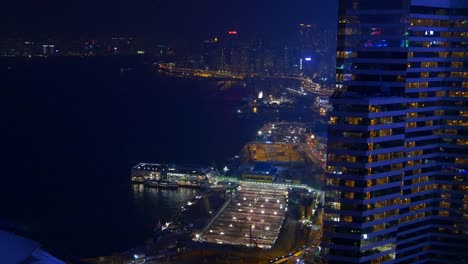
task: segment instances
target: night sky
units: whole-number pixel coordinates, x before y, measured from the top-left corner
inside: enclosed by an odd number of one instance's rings
[[[242,33],[249,35],[260,33],[269,38],[275,38],[275,35],[283,35],[296,29],[299,22],[314,23],[331,29],[336,27],[337,7],[337,0],[295,0],[291,1],[277,0],[264,1],[260,0],[239,0],[233,1],[217,0],[106,0],[10,0],[2,3],[0,14],[0,32],[4,36],[59,36],[72,38],[85,35],[92,36],[123,34],[148,37],[158,40],[169,40],[202,39],[224,32],[228,29],[235,29]]]

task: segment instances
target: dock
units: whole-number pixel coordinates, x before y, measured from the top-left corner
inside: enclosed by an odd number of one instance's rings
[[[222,207],[216,218],[208,224],[198,236],[202,241],[220,244],[239,245],[251,247],[267,248],[271,248],[276,241],[280,230],[284,222],[287,209],[288,188],[283,185],[262,184],[242,182],[240,183],[238,193],[230,199],[226,205]]]

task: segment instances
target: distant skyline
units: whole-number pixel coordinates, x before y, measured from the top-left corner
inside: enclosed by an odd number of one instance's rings
[[[238,30],[242,35],[251,35],[259,33],[270,39],[276,39],[275,35],[286,36],[296,30],[298,23],[313,23],[325,28],[336,29],[337,0],[325,1],[301,0],[284,2],[279,0],[267,1],[256,1],[248,0],[228,1],[206,0],[195,1],[189,0],[143,0],[139,1],[119,0],[105,0],[95,1],[89,0],[73,1],[45,0],[41,1],[29,0],[3,2],[0,14],[0,34],[4,37],[16,36],[25,37],[41,37],[56,36],[68,38],[79,36],[109,36],[117,34],[124,34],[161,41],[194,40],[208,38],[230,29]]]

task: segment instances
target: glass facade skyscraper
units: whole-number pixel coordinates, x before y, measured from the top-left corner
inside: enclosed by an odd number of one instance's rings
[[[324,207],[324,233],[323,246],[324,260],[329,263],[455,263],[468,261],[468,98],[468,0],[340,0],[337,51],[337,88],[331,99],[333,110],[330,114],[329,123],[326,184],[327,190]]]

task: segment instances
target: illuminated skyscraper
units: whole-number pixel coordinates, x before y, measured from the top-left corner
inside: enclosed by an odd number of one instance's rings
[[[317,31],[316,29],[317,25],[312,26],[311,24],[299,24],[299,32],[298,30],[299,36],[299,44],[301,49],[313,49],[313,44],[315,35],[313,34]]]
[[[208,69],[213,70],[222,70],[223,68],[223,49],[217,37],[212,38],[214,39],[204,41],[203,52],[203,59],[205,64]]]
[[[468,185],[468,4],[467,0],[397,0],[387,1],[365,0],[340,0],[337,52],[337,88],[331,100],[334,110],[330,113],[328,138],[327,191],[325,203],[323,253],[327,263],[468,263]]]
[[[250,50],[250,66],[251,70],[250,71],[251,73],[260,74],[264,74],[265,70],[265,57],[264,42],[262,37],[258,37],[251,43]]]
[[[239,36],[238,32],[234,30],[230,30],[225,37],[224,44],[223,56],[224,70],[232,71],[237,67],[233,67],[233,63],[234,63],[236,59],[234,58],[236,54],[235,50],[240,46],[239,40]]]

